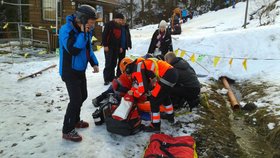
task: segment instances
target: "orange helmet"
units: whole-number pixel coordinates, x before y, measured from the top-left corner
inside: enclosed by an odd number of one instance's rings
[[[124,73],[127,65],[133,62],[133,60],[128,57],[126,57],[122,59],[119,66],[122,73]]]

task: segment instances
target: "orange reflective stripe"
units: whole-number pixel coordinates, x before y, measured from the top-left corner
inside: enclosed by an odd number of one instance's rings
[[[152,121],[153,123],[157,123],[160,122],[160,113],[152,113]]]
[[[159,120],[160,118],[160,116],[153,116],[153,118],[152,116],[153,120]]]
[[[135,72],[132,74],[132,78],[135,78],[136,82],[137,80],[137,85],[134,85],[134,92],[139,93],[134,95],[136,97],[140,97],[145,91],[143,83],[143,80],[141,72]]]
[[[168,114],[172,114],[173,112],[173,105],[171,104],[172,105],[165,106],[165,112]]]
[[[157,81],[155,88],[154,86],[154,88],[151,93],[153,95],[151,96],[157,97],[158,94],[161,89],[161,87],[158,83]]]
[[[167,105],[169,106],[165,106],[166,111],[174,110],[173,109],[173,105]]]

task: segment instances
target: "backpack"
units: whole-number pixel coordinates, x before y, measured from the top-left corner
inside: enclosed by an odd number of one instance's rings
[[[197,154],[195,148],[195,142],[192,136],[182,136],[174,137],[164,134],[152,134],[150,138],[150,142],[144,153],[144,158],[159,158],[157,157],[166,158],[197,158]]]
[[[141,121],[136,105],[133,105],[128,114],[127,118],[123,120],[119,120],[112,117],[107,117],[105,120],[107,131],[112,133],[117,134],[124,136],[134,135],[135,134],[142,130],[143,124],[142,126]]]
[[[111,116],[113,112],[119,104],[120,100],[119,102],[118,95],[117,97],[114,93],[110,93],[106,96],[108,97],[102,101],[100,107],[93,112],[92,115],[94,122],[96,126],[102,125],[107,117],[111,117]]]

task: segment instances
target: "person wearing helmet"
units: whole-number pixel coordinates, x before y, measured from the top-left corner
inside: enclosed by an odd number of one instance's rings
[[[80,117],[81,106],[87,97],[87,83],[86,78],[85,71],[89,62],[93,68],[93,73],[99,72],[98,61],[92,50],[91,40],[95,22],[97,18],[95,9],[88,5],[81,5],[74,14],[70,15],[66,17],[66,23],[60,29],[59,35],[60,55],[59,72],[62,79],[65,82],[69,97],[70,100],[64,118],[62,133],[62,138],[68,140],[78,142],[82,140],[82,137],[76,132],[75,128],[85,128],[90,125],[86,122],[81,120]]]
[[[133,62],[133,60],[127,57],[126,57],[122,59],[120,63],[120,70],[122,74],[116,79],[115,78],[112,82],[112,85],[105,91],[103,93],[92,100],[92,104],[96,107],[99,107],[101,102],[105,99],[106,99],[109,93],[114,93],[118,95],[119,97],[119,98],[124,96],[127,92],[127,91],[131,89],[132,85],[132,80],[130,76],[125,73],[126,66],[129,64]]]
[[[120,66],[119,64],[120,70],[121,71],[119,72],[124,73],[127,65],[133,62],[133,60],[131,58],[127,57],[123,58],[120,62]]]
[[[144,131],[147,132],[160,132],[161,119],[160,112],[160,106],[162,103],[165,107],[165,119],[172,123],[174,122],[174,114],[173,107],[172,103],[170,99],[170,90],[176,83],[178,79],[178,75],[177,70],[172,67],[171,65],[164,61],[151,58],[146,59],[140,58],[139,60],[127,65],[126,69],[126,73],[130,75],[133,80],[133,85],[130,91],[128,91],[128,95],[132,95],[136,98],[140,98],[144,95],[146,95],[151,105],[151,123],[149,126],[145,126]]]
[[[114,15],[114,19],[105,24],[105,26],[102,35],[102,44],[104,47],[105,63],[105,67],[103,71],[104,83],[104,85],[108,85],[115,77],[116,76],[115,71],[115,67],[116,69],[118,59],[121,55],[122,46],[121,48],[122,25],[124,18],[123,14],[119,13],[115,14]],[[117,71],[120,71],[118,67]]]

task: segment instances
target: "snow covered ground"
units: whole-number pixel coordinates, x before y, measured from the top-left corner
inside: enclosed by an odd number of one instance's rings
[[[0,64],[0,79],[1,83],[0,88],[2,90],[0,94],[0,157],[68,157],[96,157],[100,158],[141,157],[143,154],[144,148],[149,139],[150,134],[142,133],[132,136],[126,137],[118,136],[107,132],[105,126],[96,127],[91,116],[94,108],[91,104],[91,99],[97,96],[108,88],[103,83],[102,71],[104,67],[104,60],[103,49],[95,53],[99,59],[101,72],[97,74],[92,74],[90,66],[87,71],[88,91],[88,98],[85,102],[81,113],[82,119],[90,122],[90,126],[88,129],[78,130],[83,137],[82,143],[72,143],[61,139],[61,131],[63,119],[68,101],[68,97],[66,89],[58,74],[58,67],[48,70],[41,75],[34,78],[17,82],[18,78],[49,66],[53,64],[58,64],[58,57],[45,60],[34,58],[29,62],[24,62],[11,64],[3,63]],[[215,12],[211,12],[196,18],[182,25],[183,33],[180,35],[173,36],[173,45],[174,49],[178,49],[186,50],[188,54],[183,57],[187,60],[194,53],[207,55],[199,63],[209,71],[207,71],[195,63],[190,63],[199,74],[207,74],[208,78],[201,78],[201,82],[208,82],[209,77],[219,78],[222,74],[239,81],[249,80],[256,83],[263,81],[274,85],[274,89],[270,90],[269,95],[259,100],[259,106],[263,106],[262,100],[270,100],[274,105],[270,107],[275,114],[280,115],[279,109],[280,99],[279,100],[280,75],[279,71],[280,65],[280,26],[277,20],[275,25],[257,27],[257,20],[250,21],[247,29],[242,29],[245,6],[245,2],[241,2],[236,5],[236,9],[228,8]],[[157,26],[155,25],[150,25],[131,31],[133,44],[133,49],[128,52],[128,55],[144,55],[148,49],[151,37]],[[178,131],[174,131],[167,122],[163,122],[163,132],[175,135],[191,134],[197,128],[194,124],[190,124]],[[181,116],[177,119],[189,122],[199,117],[195,111],[192,115]],[[214,56],[222,57],[220,62],[214,68],[213,63]],[[242,63],[244,58],[248,58],[247,65],[247,70],[244,70]],[[233,60],[232,66],[228,65],[229,59],[223,57],[242,58]],[[261,59],[275,59],[273,60],[251,60],[252,58]],[[250,7],[249,13],[253,12],[254,7]],[[39,93],[43,94],[38,97],[34,96]],[[276,124],[273,127],[280,126]],[[273,125],[267,125],[271,128]],[[11,58],[6,57],[9,61]]]

